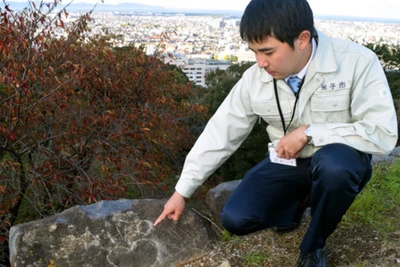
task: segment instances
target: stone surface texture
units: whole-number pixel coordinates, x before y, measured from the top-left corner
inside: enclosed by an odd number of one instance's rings
[[[104,201],[88,206],[76,206],[57,215],[40,220],[12,227],[10,235],[10,255],[12,267],[50,266],[65,267],[69,266],[92,267],[104,266],[133,267],[161,267],[176,266],[180,263],[203,256],[209,252],[211,242],[208,231],[210,231],[196,215],[190,211],[185,210],[180,220],[176,223],[166,219],[156,227],[152,226],[154,221],[162,211],[166,200],[120,200],[118,201]]]

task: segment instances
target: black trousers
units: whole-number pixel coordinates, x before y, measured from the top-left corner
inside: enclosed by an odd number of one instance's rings
[[[237,235],[245,235],[260,230],[276,226],[290,226],[295,219],[296,212],[308,196],[311,209],[311,222],[300,246],[301,251],[310,252],[325,245],[326,240],[333,232],[356,197],[371,177],[372,169],[369,155],[342,144],[332,144],[323,147],[311,158],[297,159],[297,167],[287,166],[270,162],[269,156],[255,167],[248,171],[242,181],[228,199],[221,213],[223,226],[230,232]]]

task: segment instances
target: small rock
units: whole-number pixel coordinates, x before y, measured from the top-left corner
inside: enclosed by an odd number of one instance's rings
[[[220,184],[214,188],[208,191],[205,201],[206,206],[210,209],[213,221],[220,227],[222,227],[220,213],[224,206],[226,201],[231,194],[241,182],[241,180],[233,180],[235,181],[231,181]]]
[[[228,262],[230,261],[226,261],[224,262],[219,266],[222,267],[231,267],[230,263]]]

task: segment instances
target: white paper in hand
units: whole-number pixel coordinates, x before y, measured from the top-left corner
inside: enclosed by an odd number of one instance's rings
[[[281,158],[277,156],[277,153],[274,148],[275,147],[274,144],[270,143],[269,142],[268,146],[270,158],[271,162],[272,162],[285,165],[296,167],[297,166],[297,162],[296,159],[289,159]]]

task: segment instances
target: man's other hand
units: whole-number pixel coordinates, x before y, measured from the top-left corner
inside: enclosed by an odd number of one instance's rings
[[[278,157],[288,159],[294,158],[298,158],[300,154],[301,151],[307,143],[307,137],[305,134],[305,130],[308,126],[309,125],[304,125],[288,133],[284,136],[281,139],[275,148]]]

